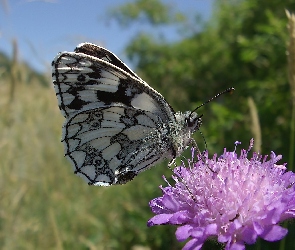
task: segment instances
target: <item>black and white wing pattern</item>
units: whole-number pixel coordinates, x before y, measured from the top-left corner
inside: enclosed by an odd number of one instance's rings
[[[65,155],[73,165],[75,173],[81,177],[91,185],[108,186],[115,184],[123,184],[131,180],[139,173],[147,169],[166,158],[173,159],[180,155],[183,151],[192,141],[191,134],[198,129],[201,124],[201,118],[194,112],[176,113],[163,97],[140,78],[113,53],[99,46],[88,43],[84,43],[77,46],[74,52],[67,52],[59,53],[52,62],[52,76],[59,107],[66,120],[63,126],[62,139],[65,150]]]

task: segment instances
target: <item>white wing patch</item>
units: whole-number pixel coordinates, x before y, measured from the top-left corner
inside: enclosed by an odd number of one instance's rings
[[[136,108],[152,112],[157,112],[158,106],[157,108],[157,104],[148,94],[144,93],[141,93],[143,94],[139,94],[134,97],[131,102],[131,105]]]
[[[166,158],[171,159],[176,157],[185,149],[192,139],[190,137],[193,132],[198,129],[201,123],[200,117],[193,113],[183,114],[174,112],[170,106],[161,95],[149,86],[124,64],[121,60],[108,50],[89,43],[79,44],[74,52],[59,53],[52,63],[52,72],[53,82],[58,101],[59,107],[66,120],[63,126],[62,140],[64,144],[66,157],[71,161],[76,174],[92,185],[107,186],[114,184],[123,184],[131,180],[138,174]]]

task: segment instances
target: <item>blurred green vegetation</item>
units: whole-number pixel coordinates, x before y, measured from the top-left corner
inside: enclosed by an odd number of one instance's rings
[[[288,0],[282,1],[255,0],[221,1],[216,3],[214,14],[208,23],[201,22],[198,17],[193,20],[158,1],[138,0],[132,5],[120,6],[113,10],[113,17],[126,26],[139,21],[149,23],[155,30],[155,34],[139,33],[130,43],[126,50],[129,57],[137,67],[136,72],[153,87],[163,94],[175,109],[183,111],[193,109],[219,92],[231,86],[236,89],[233,95],[225,95],[197,111],[205,115],[202,130],[211,155],[215,152],[221,153],[224,147],[233,149],[235,140],[241,141],[246,148],[252,137],[262,144],[255,146],[264,154],[269,154],[271,150],[283,155],[284,162],[288,162],[289,169],[295,166],[291,156],[295,154],[290,131],[292,104],[292,96],[288,79],[286,50],[289,39],[285,9],[295,12],[295,1]],[[131,249],[135,250],[156,249],[180,249],[183,244],[176,241],[174,235],[176,228],[171,226],[146,227],[146,222],[152,215],[148,206],[149,200],[160,195],[159,185],[164,184],[161,175],[171,176],[170,170],[163,164],[143,173],[126,185],[103,188],[87,186],[82,180],[73,174],[69,163],[63,158],[63,147],[60,141],[63,118],[58,109],[55,94],[50,82],[49,76],[36,73],[25,64],[17,61],[17,45],[14,41],[14,58],[7,58],[4,54],[0,54],[0,116],[0,160],[0,194],[1,199],[0,216],[0,249]],[[246,249],[290,249],[294,247],[295,230],[294,223],[288,223],[289,233],[284,241],[273,243],[260,241]],[[184,36],[181,41],[171,43],[157,33],[157,27],[176,25]],[[196,133],[195,137],[201,149],[206,149],[201,135]],[[222,248],[213,242],[207,242],[203,249]]]

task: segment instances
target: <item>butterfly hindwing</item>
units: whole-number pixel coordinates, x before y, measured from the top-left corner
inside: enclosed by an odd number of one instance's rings
[[[63,140],[65,144],[66,155],[73,164],[75,168],[75,172],[90,184],[100,185],[117,184],[122,184],[130,180],[140,172],[164,158],[169,148],[161,141],[161,137],[165,132],[165,128],[158,125],[160,124],[159,117],[149,112],[137,110],[133,108],[113,107],[100,108],[102,109],[90,110],[81,112],[74,116],[64,125],[63,132]]]

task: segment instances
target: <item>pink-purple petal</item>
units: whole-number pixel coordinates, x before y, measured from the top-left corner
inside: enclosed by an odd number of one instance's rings
[[[178,241],[183,241],[190,237],[191,235],[191,230],[194,228],[190,225],[186,225],[178,227],[175,234],[176,234],[176,237]]]
[[[183,246],[183,250],[197,250],[201,249],[204,243],[205,242],[199,242],[201,241],[197,239],[193,239],[189,241],[188,241],[184,247]]]
[[[231,239],[231,235],[229,234],[219,234],[218,237],[218,241],[222,243],[226,243],[227,242]]]
[[[206,235],[216,235],[217,233],[218,225],[215,223],[207,225],[205,231]]]
[[[228,250],[245,250],[245,246],[243,242],[234,242],[236,243],[232,243],[229,247]],[[227,249],[226,247],[225,249]]]
[[[148,228],[149,227],[156,225],[167,224],[172,216],[174,215],[170,214],[159,214],[161,215],[157,215],[153,217],[149,220],[147,226],[148,224]]]
[[[273,226],[268,226],[264,228],[264,232],[259,236],[265,240],[270,241],[276,241],[280,240],[284,237],[285,237],[288,231],[287,229],[280,227],[282,226],[275,225],[271,225]]]
[[[178,202],[174,197],[175,196],[168,195],[164,195],[162,201],[162,203],[164,203],[166,208],[169,210],[173,211],[177,211],[179,207],[179,203]]]
[[[246,229],[242,230],[241,235],[241,240],[242,238],[244,242],[248,244],[253,244],[255,243],[257,238],[257,234],[254,229],[254,228],[249,227],[245,227],[245,228]]]
[[[204,234],[205,232],[205,228],[201,227],[196,227],[192,229],[191,232],[191,236],[194,238],[200,238],[198,239],[204,238],[204,236],[208,237]]]
[[[254,221],[253,223],[253,227],[255,231],[257,234],[257,235],[261,235],[263,233],[264,229],[262,225],[258,222]]]
[[[186,211],[178,211],[180,212],[175,212],[171,218],[170,219],[170,223],[173,224],[182,224],[188,221],[189,221],[189,219],[188,212]]]

